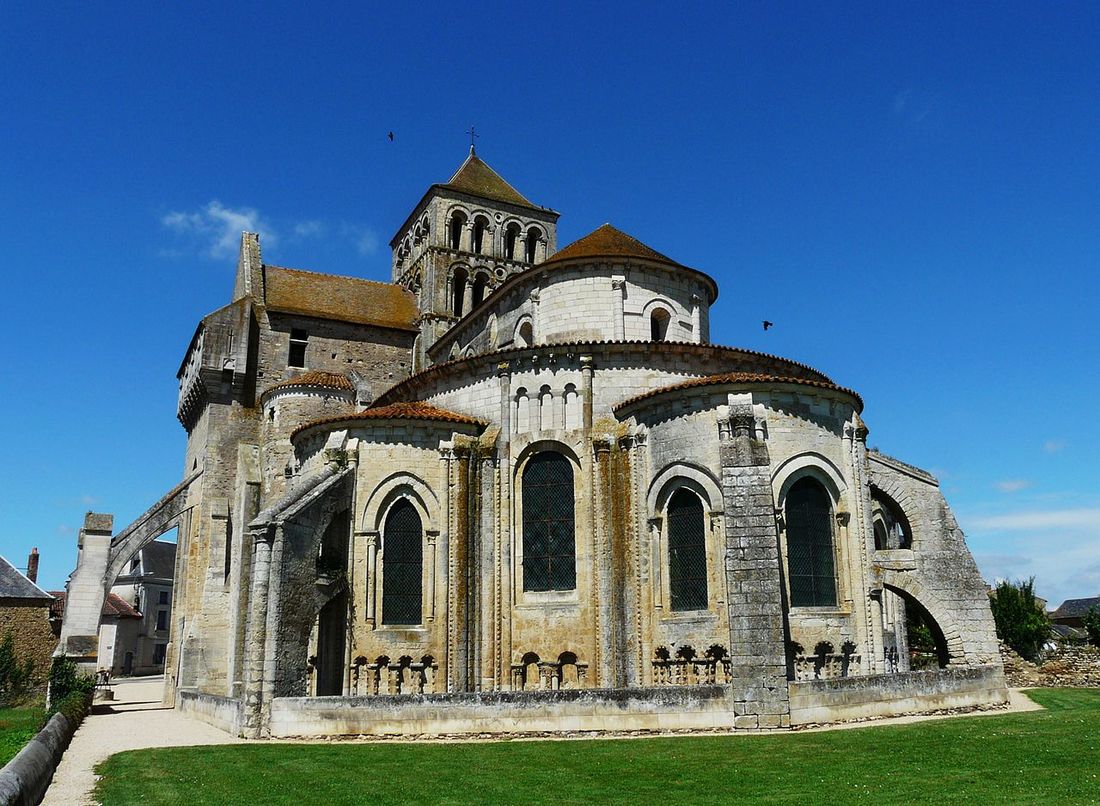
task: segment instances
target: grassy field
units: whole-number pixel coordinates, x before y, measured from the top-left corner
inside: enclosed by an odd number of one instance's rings
[[[32,707],[0,709],[0,767],[10,761],[37,732],[42,727],[44,711],[43,706],[37,705]]]
[[[97,793],[106,806],[118,804],[605,803],[720,803],[744,800],[796,804],[949,802],[1006,803],[1100,803],[1100,690],[1037,690],[1032,696],[1049,710],[827,732],[758,736],[725,736],[618,740],[460,744],[273,744],[144,750],[117,754],[103,763]]]

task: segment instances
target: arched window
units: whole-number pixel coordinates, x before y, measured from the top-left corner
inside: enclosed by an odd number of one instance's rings
[[[526,253],[525,258],[527,263],[534,263],[536,259],[537,253],[536,249],[538,242],[542,235],[541,229],[532,226],[527,232],[526,241]]]
[[[787,494],[785,506],[788,570],[791,606],[835,606],[837,602],[833,538],[832,509],[829,495],[819,482],[807,477],[796,482]]]
[[[569,460],[560,454],[549,451],[532,456],[522,474],[523,562],[523,590],[528,591],[572,590],[576,588],[573,471]]]
[[[452,311],[455,316],[462,316],[468,275],[464,269],[457,269],[452,276]]]
[[[669,565],[670,606],[673,611],[700,610],[708,608],[706,537],[704,511],[700,498],[691,491],[681,488],[670,499],[667,508],[667,517]]]
[[[484,300],[488,286],[488,277],[480,273],[476,276],[471,293],[471,310],[476,307]]]
[[[517,330],[515,338],[515,345],[518,347],[527,347],[533,345],[533,328],[530,321],[525,321],[520,324]]]
[[[457,212],[452,215],[450,222],[448,244],[451,249],[457,250],[461,249],[462,239],[462,230],[466,222],[466,218],[464,214]]]
[[[874,546],[875,550],[883,550],[888,548],[888,535],[883,521],[876,519],[873,526]]]
[[[666,340],[670,317],[669,312],[662,308],[655,308],[651,315],[651,340],[657,342],[665,341]]]
[[[422,577],[423,547],[421,519],[414,506],[406,499],[402,499],[392,507],[386,518],[382,540],[382,574],[383,580],[382,623],[386,625],[416,625],[422,622]]]
[[[521,230],[520,226],[515,223],[510,223],[506,229],[504,245],[505,247],[505,257],[508,259],[516,259],[516,246]]]
[[[481,254],[485,252],[486,238],[489,223],[487,219],[482,216],[478,216],[474,221],[473,234],[473,246],[472,251],[476,253]]]

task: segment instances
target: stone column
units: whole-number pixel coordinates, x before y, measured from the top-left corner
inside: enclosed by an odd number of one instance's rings
[[[426,590],[427,600],[426,623],[433,623],[435,619],[436,603],[436,547],[439,529],[428,529],[425,533],[425,539],[427,551],[427,566],[428,570]]]
[[[693,335],[693,341],[696,343],[704,343],[704,339],[701,330],[702,326],[701,317],[701,310],[702,298],[697,294],[693,294],[691,300],[692,303],[691,316]]]
[[[260,738],[264,728],[263,704],[265,699],[264,683],[267,642],[267,618],[273,537],[272,531],[266,525],[250,530],[252,545],[252,571],[246,643],[248,655],[244,676],[244,717],[243,734],[249,738]]]
[[[497,371],[500,388],[500,434],[498,438],[499,452],[499,479],[500,501],[497,517],[499,588],[499,645],[497,649],[501,662],[498,671],[498,685],[505,690],[512,688],[512,676],[508,673],[511,657],[511,619],[513,599],[512,562],[512,468],[510,450],[512,399],[510,363],[503,362],[498,364]]]
[[[626,288],[625,278],[619,277],[615,277],[611,279],[613,312],[614,338],[617,340],[625,340],[624,304],[624,299]]]
[[[467,252],[472,252],[472,241],[473,223],[471,220],[467,220],[462,226],[460,236],[460,251]]]
[[[373,631],[376,625],[376,601],[377,559],[378,545],[380,534],[378,530],[366,530],[356,534],[365,537],[367,570],[365,579],[366,599],[364,617],[364,624]]]
[[[756,438],[751,396],[741,401],[731,400],[727,437],[720,442],[723,496],[725,507],[725,563],[730,631],[731,687],[736,728],[788,727],[790,723],[785,650],[785,617],[769,459],[766,444]]]
[[[585,431],[591,431],[593,420],[593,375],[594,369],[592,356],[582,355],[580,359],[582,378],[582,385],[581,394],[582,402],[583,424]]]

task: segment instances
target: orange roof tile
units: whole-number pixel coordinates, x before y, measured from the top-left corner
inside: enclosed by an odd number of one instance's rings
[[[542,265],[577,258],[616,257],[627,257],[642,258],[665,263],[675,266],[683,265],[658,252],[640,241],[609,224],[604,224],[588,235],[568,245],[546,260]]]
[[[486,422],[479,419],[440,408],[427,403],[416,401],[414,402],[400,402],[368,409],[354,414],[330,417],[310,422],[298,427],[291,435],[292,439],[304,430],[317,426],[367,420],[422,420],[466,425],[485,426]]]
[[[265,265],[265,305],[272,310],[326,319],[414,331],[418,315],[415,296],[401,286],[355,278]]]
[[[492,200],[500,201],[524,207],[537,208],[475,154],[471,148],[471,153],[449,181],[441,185],[441,187]]]
[[[355,386],[345,374],[320,371],[309,371],[302,374],[295,376],[274,384],[266,389],[263,394],[267,395],[273,391],[280,389],[301,386],[311,386],[355,392]]]
[[[614,406],[614,411],[618,412],[642,401],[670,392],[699,387],[729,384],[794,384],[838,391],[852,396],[858,401],[858,409],[862,410],[862,398],[855,391],[827,382],[804,378],[781,376],[763,373],[733,372],[700,377],[647,392],[628,399]]]

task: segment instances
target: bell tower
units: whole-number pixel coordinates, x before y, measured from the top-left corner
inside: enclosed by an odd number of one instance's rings
[[[420,333],[414,353],[414,371],[426,367],[426,350],[461,318],[473,310],[508,277],[545,260],[555,252],[557,212],[529,201],[477,156],[472,144],[469,155],[447,183],[432,184],[390,242],[393,256],[392,280],[417,294],[420,317]]]

